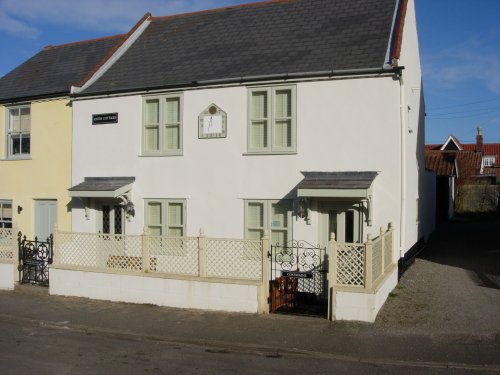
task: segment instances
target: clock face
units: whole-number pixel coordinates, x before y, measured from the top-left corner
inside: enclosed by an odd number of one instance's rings
[[[227,134],[227,117],[226,113],[219,108],[214,104],[212,104],[204,110],[199,116],[199,129],[198,138],[225,138]]]

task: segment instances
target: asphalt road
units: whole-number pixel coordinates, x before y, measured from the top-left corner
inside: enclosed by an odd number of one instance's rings
[[[59,326],[43,325],[37,322],[19,321],[6,321],[0,318],[0,373],[4,375],[45,374],[142,374],[146,373],[161,374],[273,374],[281,373],[302,374],[312,373],[317,374],[347,373],[364,374],[477,374],[499,373],[497,368],[489,370],[478,366],[459,366],[451,367],[433,364],[401,362],[389,363],[373,361],[365,363],[349,358],[341,358],[330,355],[269,352],[261,352],[248,349],[239,349],[216,346],[179,344],[163,340],[153,340],[131,335],[107,333],[68,328],[63,325]]]

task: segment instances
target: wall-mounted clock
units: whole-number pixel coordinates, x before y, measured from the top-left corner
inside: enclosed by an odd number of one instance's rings
[[[210,104],[199,116],[199,127],[198,138],[225,138],[227,135],[227,114],[214,104]]]

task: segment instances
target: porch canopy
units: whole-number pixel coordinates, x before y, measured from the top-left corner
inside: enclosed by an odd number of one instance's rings
[[[68,189],[70,197],[89,198],[120,198],[126,195],[131,190],[133,182],[135,181],[135,177],[85,177],[83,182]]]
[[[373,171],[346,171],[344,172],[300,172],[304,175],[304,179],[297,185],[297,196],[305,198],[350,198],[361,201],[366,200],[368,211],[367,224],[371,226],[372,216],[372,183],[379,172]]]

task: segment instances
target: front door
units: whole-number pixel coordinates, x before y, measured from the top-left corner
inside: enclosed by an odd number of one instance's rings
[[[123,207],[119,203],[110,201],[111,202],[103,202],[99,204],[100,219],[98,223],[98,232],[105,234],[114,234],[119,235],[124,234],[124,218]]]
[[[41,241],[46,241],[52,233],[55,225],[57,221],[57,200],[35,200],[35,236]]]
[[[329,240],[331,232],[335,234],[335,238],[337,242],[352,243],[357,243],[361,242],[363,233],[362,232],[363,228],[362,211],[360,203],[340,203],[328,202],[320,205],[320,243],[322,246],[326,246]]]

